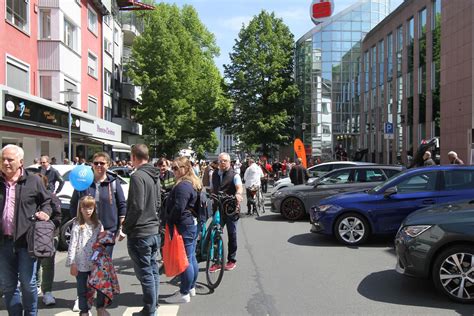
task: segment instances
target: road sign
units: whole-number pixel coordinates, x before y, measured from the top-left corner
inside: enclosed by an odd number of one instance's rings
[[[387,139],[394,139],[394,127],[393,123],[389,122],[385,122],[387,123],[384,123],[384,138]]]

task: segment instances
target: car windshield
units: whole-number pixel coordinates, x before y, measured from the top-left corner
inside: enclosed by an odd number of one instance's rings
[[[389,184],[397,182],[398,178],[403,176],[406,173],[404,172],[400,172],[400,173],[383,182],[377,186],[369,190],[368,189],[368,193],[376,193],[380,191],[384,186],[390,187],[393,186]]]

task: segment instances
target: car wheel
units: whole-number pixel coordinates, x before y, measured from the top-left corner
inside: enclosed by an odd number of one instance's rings
[[[362,216],[356,213],[347,213],[339,217],[335,225],[334,231],[337,239],[341,242],[347,245],[357,245],[361,244],[366,241],[369,235],[369,226],[366,219]]]
[[[72,228],[75,217],[67,222],[61,227],[59,239],[58,249],[61,250],[67,250],[69,247],[71,235]]]
[[[474,303],[474,247],[470,246],[459,245],[450,248],[442,252],[436,259],[433,267],[432,278],[436,288],[452,300],[463,303]]]
[[[303,217],[305,213],[304,205],[303,205],[302,201],[297,198],[293,197],[289,197],[282,202],[281,207],[280,206],[282,216],[289,220],[297,220]]]

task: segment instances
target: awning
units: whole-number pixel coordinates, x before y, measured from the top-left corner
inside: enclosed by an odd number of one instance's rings
[[[123,143],[109,140],[102,139],[98,138],[90,137],[92,140],[106,145],[111,145],[112,147],[112,151],[117,152],[123,152],[130,153],[131,151],[131,146]]]
[[[143,10],[154,10],[155,6],[146,4],[140,2],[136,0],[117,0],[117,4],[119,8],[119,10],[124,11]]]

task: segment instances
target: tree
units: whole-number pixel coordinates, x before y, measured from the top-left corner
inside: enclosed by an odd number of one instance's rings
[[[275,17],[275,13],[262,12],[250,21],[248,26],[242,26],[230,57],[232,63],[224,66],[226,78],[229,82],[229,94],[234,103],[232,118],[231,131],[248,147],[259,145],[262,153],[268,155],[275,145],[284,145],[292,141],[294,126],[293,120],[294,106],[298,92],[293,76],[294,37],[282,20]]]
[[[214,151],[217,147],[217,139],[214,130],[228,117],[231,105],[222,88],[222,78],[212,59],[219,53],[213,34],[209,32],[201,22],[194,8],[186,5],[181,9],[174,5],[161,3],[145,17],[145,31],[134,40],[128,74],[136,84],[142,87],[141,103],[135,112],[138,121],[142,123],[146,142],[156,146],[157,151],[161,154],[174,155],[180,148],[190,146],[200,155],[205,151]]]

